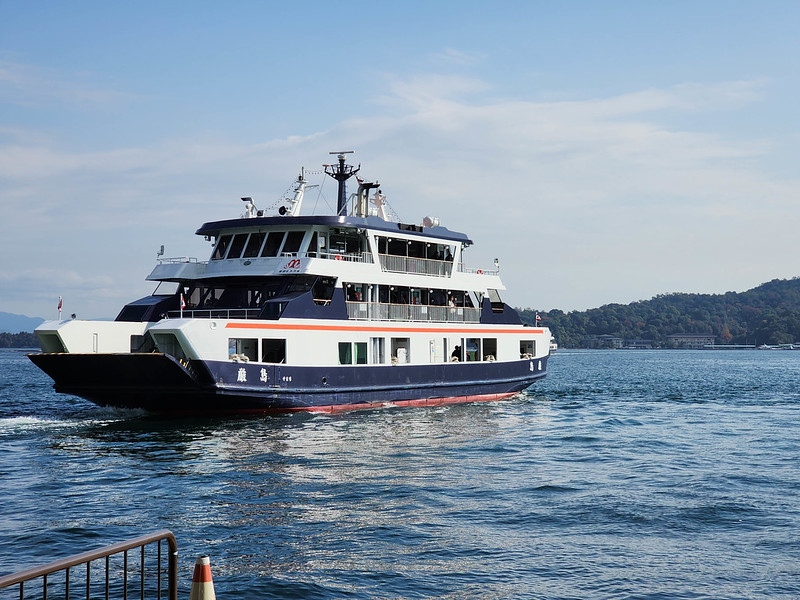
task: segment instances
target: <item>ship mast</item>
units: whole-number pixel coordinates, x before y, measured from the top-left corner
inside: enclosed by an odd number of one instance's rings
[[[346,181],[360,170],[360,165],[356,168],[350,165],[345,165],[345,154],[354,153],[354,151],[342,151],[340,152],[330,152],[330,154],[336,154],[338,159],[338,165],[324,165],[325,169],[325,173],[338,181],[338,192],[337,215],[341,215],[346,213],[347,202],[346,191]]]

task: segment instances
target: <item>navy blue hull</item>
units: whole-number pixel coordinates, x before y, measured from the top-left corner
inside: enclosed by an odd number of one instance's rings
[[[269,364],[202,361],[181,362],[165,354],[31,354],[30,359],[55,380],[56,391],[81,396],[99,405],[141,409],[160,414],[220,414],[231,413],[346,410],[387,405],[437,404],[500,399],[521,391],[546,374],[547,357],[502,363],[492,362],[384,366],[376,365],[305,367]]]

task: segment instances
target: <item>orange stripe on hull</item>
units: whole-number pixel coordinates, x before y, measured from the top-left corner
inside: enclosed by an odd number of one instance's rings
[[[257,329],[298,331],[341,331],[364,332],[388,332],[439,333],[505,334],[510,333],[523,333],[540,334],[544,333],[543,329],[518,328],[512,329],[487,329],[439,328],[406,327],[366,326],[356,326],[297,324],[244,323],[232,322],[226,324],[226,328],[233,329]]]

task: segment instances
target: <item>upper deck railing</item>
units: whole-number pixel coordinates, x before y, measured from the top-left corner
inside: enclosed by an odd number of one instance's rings
[[[303,258],[318,258],[348,262],[367,263],[374,263],[373,258],[371,253],[367,252],[344,253],[332,252],[306,252],[304,253],[297,253],[293,255]]]
[[[382,270],[390,272],[429,275],[441,277],[449,277],[452,272],[453,263],[451,261],[417,258],[385,254],[379,254],[379,258]]]
[[[207,264],[209,261],[201,261],[194,257],[183,256],[179,257],[157,258],[158,262],[162,264],[173,264],[190,263]]]
[[[185,309],[182,311],[177,310],[167,311],[168,318],[191,318],[214,319],[254,319],[258,318],[262,311],[261,307],[253,309]]]
[[[379,254],[378,256],[382,271],[388,272],[426,275],[440,277],[450,277],[453,271],[454,265],[452,261],[410,257],[386,254]],[[255,257],[248,260],[298,258],[315,258],[353,263],[359,263],[370,264],[374,263],[373,256],[370,252],[354,252],[350,253],[340,252],[286,252],[274,257]],[[210,261],[201,261],[193,257],[158,258],[159,264],[185,264],[189,263],[207,265]],[[455,268],[458,272],[474,274],[499,275],[499,269],[491,270],[465,267],[463,263],[458,263]]]
[[[480,321],[481,310],[477,308],[423,305],[393,304],[384,303],[354,302],[347,301],[348,318],[362,320],[433,322],[467,322],[476,323]]]

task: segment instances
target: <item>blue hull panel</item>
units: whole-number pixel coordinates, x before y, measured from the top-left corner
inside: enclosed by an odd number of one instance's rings
[[[56,391],[82,396],[99,405],[141,409],[160,414],[228,414],[232,413],[347,410],[388,405],[442,404],[452,402],[501,399],[521,391],[546,374],[547,357],[509,362],[452,363],[424,365],[355,365],[320,367],[304,367],[270,364],[203,361],[182,362],[163,354],[32,354],[29,358],[54,379]]]

